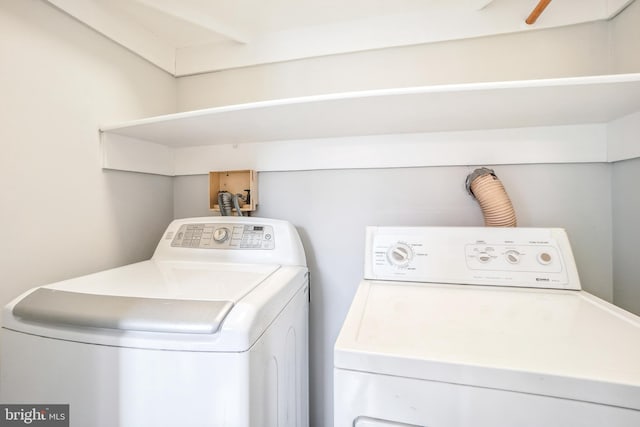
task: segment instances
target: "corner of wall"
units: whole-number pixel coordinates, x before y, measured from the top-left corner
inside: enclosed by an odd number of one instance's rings
[[[635,1],[630,4],[619,14],[609,21],[609,37],[611,73],[625,73],[640,72],[640,55],[637,54],[637,49],[640,42],[640,1]]]

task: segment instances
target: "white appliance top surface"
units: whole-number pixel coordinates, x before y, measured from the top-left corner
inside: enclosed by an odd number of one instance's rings
[[[360,286],[336,344],[335,365],[340,368],[527,392],[601,402],[640,409],[640,319],[583,291],[514,288],[441,284],[371,281],[364,280]],[[593,387],[602,383],[624,387],[624,391]]]
[[[18,332],[70,341],[112,346],[150,349],[225,352],[247,351],[264,332],[295,294],[305,291],[307,282],[307,269],[302,267],[255,264],[233,264],[150,260],[48,285],[29,291],[8,304],[3,311],[3,327]]]
[[[15,304],[11,312],[20,322],[71,328],[100,328],[126,332],[130,331],[193,334],[216,334],[236,303],[277,270],[281,266],[157,261],[151,260],[41,287],[31,292]]]
[[[45,288],[67,291],[116,296],[194,300],[219,300],[237,302],[266,278],[280,268],[280,265],[216,263],[177,261],[179,262],[150,260],[48,285]]]

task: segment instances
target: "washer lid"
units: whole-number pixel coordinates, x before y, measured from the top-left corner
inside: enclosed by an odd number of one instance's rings
[[[197,334],[214,334],[219,330],[223,321],[233,308],[235,304],[280,267],[276,265],[263,265],[187,262],[147,261],[41,287],[28,294],[16,303],[12,311],[13,317],[22,322],[59,326],[103,328],[124,331],[134,331]]]
[[[640,319],[583,291],[527,289],[457,285],[363,281],[359,288],[336,343],[334,361],[337,368],[539,394],[608,404],[640,410]]]

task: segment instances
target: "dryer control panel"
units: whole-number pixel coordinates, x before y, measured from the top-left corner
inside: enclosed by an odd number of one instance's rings
[[[424,282],[567,289],[581,289],[575,264],[566,233],[561,229],[465,227],[368,227],[367,232],[367,242],[365,268],[365,279]]]
[[[275,248],[273,226],[261,224],[203,223],[182,224],[173,237],[171,244],[172,247],[194,248],[207,249],[236,249],[271,250]]]

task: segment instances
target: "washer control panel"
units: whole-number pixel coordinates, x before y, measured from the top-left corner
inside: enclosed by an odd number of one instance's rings
[[[367,232],[367,251],[365,265],[365,278],[377,280],[392,280],[422,282],[571,289],[581,289],[571,249],[565,231],[560,229],[466,227],[368,227]]]
[[[272,226],[268,225],[212,223],[191,223],[181,225],[175,234],[171,243],[172,248],[173,247],[207,249],[216,249],[269,250],[274,249],[275,245],[274,231]]]

